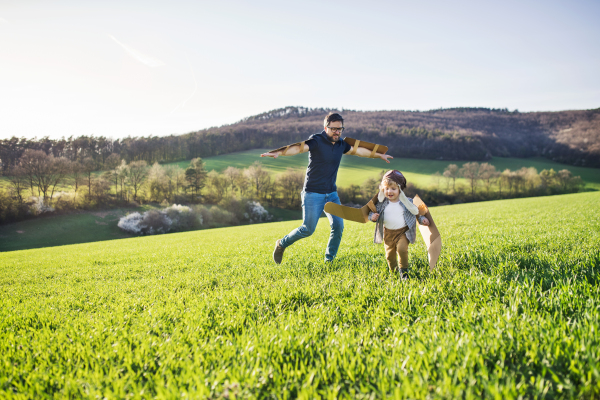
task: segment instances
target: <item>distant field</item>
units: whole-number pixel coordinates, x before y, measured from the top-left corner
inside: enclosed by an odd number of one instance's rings
[[[388,274],[382,246],[372,244],[373,224],[347,223],[338,259],[332,265],[322,262],[328,233],[327,221],[321,220],[315,234],[287,249],[282,266],[270,260],[274,242],[299,224],[295,221],[107,241],[88,244],[0,253],[0,398],[365,398],[598,398],[600,394],[600,274],[600,192],[436,207],[431,209],[442,235],[444,246],[438,270],[430,274],[421,237],[410,249],[413,278],[405,283]]]
[[[432,182],[431,175],[438,171],[442,173],[447,166],[453,163],[461,166],[468,161],[459,162],[453,161],[394,158],[389,165],[380,159],[368,159],[351,156],[343,156],[337,182],[339,187],[347,187],[353,184],[362,184],[366,179],[376,176],[383,169],[397,169],[405,173],[408,181],[422,187],[428,187]],[[203,159],[208,170],[214,170],[221,172],[229,166],[244,168],[259,160],[266,169],[275,174],[283,172],[288,168],[293,168],[304,171],[308,163],[308,155],[304,154],[288,157],[280,157],[276,159],[259,157],[268,149],[255,149],[251,150]],[[588,188],[600,189],[600,169],[591,168],[575,167],[557,163],[541,158],[522,159],[518,158],[494,158],[489,162],[499,170],[509,169],[515,170],[525,167],[535,167],[539,171],[552,168],[556,170],[569,169],[575,176],[580,176]],[[175,163],[185,169],[189,165],[189,161]],[[457,182],[467,182],[461,179]]]
[[[389,165],[380,159],[368,159],[351,156],[343,156],[337,182],[339,187],[347,187],[353,184],[361,184],[369,178],[377,176],[382,169],[397,169],[404,172],[409,182],[421,187],[427,187],[433,183],[431,175],[438,171],[442,173],[447,166],[453,163],[461,166],[468,161],[457,162],[453,161],[394,158]],[[214,170],[221,172],[229,166],[240,168],[246,168],[256,161],[260,161],[267,170],[274,174],[279,174],[290,168],[305,171],[308,161],[308,155],[304,154],[288,157],[280,157],[276,159],[259,157],[268,149],[255,149],[251,150],[212,157],[204,158],[207,171]],[[568,168],[575,176],[580,176],[586,184],[586,188],[600,190],[600,169],[577,167],[556,163],[543,158],[493,158],[490,163],[501,171],[505,169],[515,170],[525,167],[535,167],[539,171],[552,168],[557,171]],[[189,160],[164,165],[178,165],[184,169],[191,164]],[[4,178],[0,177],[0,187],[7,187],[8,183]],[[71,186],[61,186],[60,190],[72,190]],[[458,179],[457,183],[466,183],[465,179]]]

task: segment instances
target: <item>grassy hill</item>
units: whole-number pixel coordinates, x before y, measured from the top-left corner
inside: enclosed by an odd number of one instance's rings
[[[0,398],[76,397],[95,398],[238,398],[242,397],[315,398],[594,398],[600,396],[600,367],[598,360],[600,317],[599,269],[600,265],[600,193],[570,195],[435,207],[432,211],[445,243],[438,270],[429,274],[424,246],[421,239],[409,251],[414,277],[406,283],[387,273],[382,246],[372,244],[372,225],[347,223],[338,259],[331,265],[322,262],[328,230],[323,219],[314,235],[286,250],[284,262],[280,267],[270,260],[274,241],[298,225],[296,221],[116,240],[0,254]]]

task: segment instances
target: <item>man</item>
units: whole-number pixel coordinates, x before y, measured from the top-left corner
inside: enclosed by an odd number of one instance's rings
[[[308,237],[314,233],[318,220],[327,202],[341,203],[337,193],[336,180],[342,155],[349,152],[360,157],[380,158],[388,163],[391,156],[377,152],[360,146],[358,140],[354,148],[341,138],[343,130],[343,119],[341,114],[330,112],[324,120],[324,129],[321,133],[312,135],[307,141],[290,145],[280,149],[261,154],[261,157],[268,157],[289,156],[309,151],[309,162],[302,194],[303,224],[291,232],[282,239],[277,240],[273,256],[274,261],[279,265],[282,261],[284,250],[298,240]],[[333,261],[337,253],[341,240],[344,226],[342,218],[326,213],[330,223],[331,231],[325,255],[326,261]]]

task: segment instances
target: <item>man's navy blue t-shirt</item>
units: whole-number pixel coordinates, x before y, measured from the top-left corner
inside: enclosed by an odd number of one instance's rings
[[[352,147],[340,137],[337,142],[333,143],[327,138],[325,131],[318,134],[314,134],[305,142],[309,148],[309,164],[307,169],[304,187],[304,191],[323,194],[331,193],[337,190],[336,183],[337,174],[341,160],[343,154],[351,150]]]

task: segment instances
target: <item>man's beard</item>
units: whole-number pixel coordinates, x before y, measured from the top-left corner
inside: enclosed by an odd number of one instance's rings
[[[341,134],[337,134],[338,135],[334,136],[336,134],[333,134],[330,136],[326,131],[326,135],[331,142],[335,142],[340,140]]]

